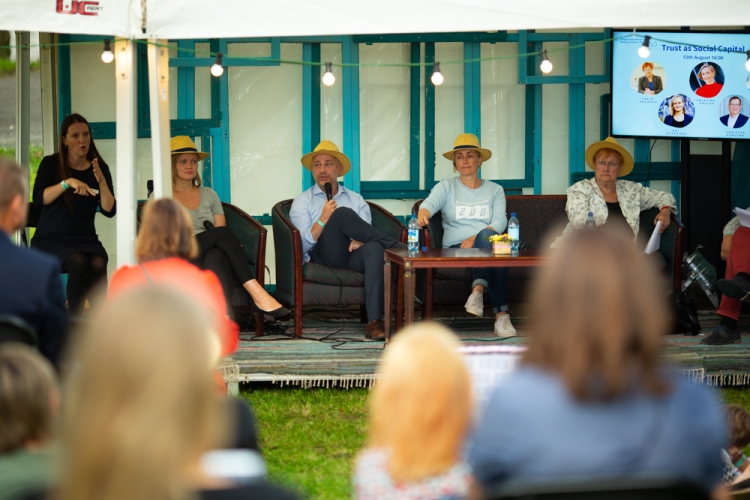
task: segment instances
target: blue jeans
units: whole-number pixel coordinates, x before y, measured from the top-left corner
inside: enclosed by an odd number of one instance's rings
[[[487,289],[493,309],[494,313],[503,312],[507,311],[508,268],[473,268],[473,277],[472,288],[478,285],[482,285]],[[473,248],[490,248],[492,247],[489,237],[498,233],[486,227],[478,233],[474,242]],[[459,248],[461,243],[451,246],[451,248]]]

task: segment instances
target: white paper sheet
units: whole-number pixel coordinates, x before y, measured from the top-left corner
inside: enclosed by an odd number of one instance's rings
[[[648,243],[643,253],[650,254],[660,249],[661,234],[660,231],[661,223],[660,221],[656,223],[654,230]]]
[[[750,227],[750,211],[737,207],[734,210],[738,217],[741,225],[745,227]]]

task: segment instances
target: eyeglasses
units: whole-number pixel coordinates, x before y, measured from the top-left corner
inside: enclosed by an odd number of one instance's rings
[[[611,168],[620,166],[620,162],[611,161],[609,162],[602,161],[598,161],[597,160],[596,165],[603,167],[609,167]]]

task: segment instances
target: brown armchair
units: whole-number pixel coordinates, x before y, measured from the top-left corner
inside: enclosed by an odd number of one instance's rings
[[[335,273],[325,266],[312,263],[302,264],[302,245],[300,233],[291,221],[289,213],[293,200],[289,199],[278,203],[273,207],[272,218],[276,265],[276,287],[275,298],[287,307],[294,308],[295,334],[298,338],[302,333],[302,307],[308,305],[361,305],[362,322],[366,322],[366,313],[363,305],[365,301],[364,275],[354,271],[337,269]],[[404,225],[390,213],[378,205],[367,202],[370,206],[373,226],[401,242],[405,242],[407,231]],[[396,308],[398,323],[403,313],[402,296],[398,293],[400,306]],[[391,303],[384,306],[391,307]]]
[[[263,287],[265,276],[265,262],[267,231],[265,227],[241,209],[229,203],[222,203],[226,219],[226,225],[232,231],[239,241],[258,283]],[[252,303],[250,296],[241,284],[237,284],[233,289],[233,294],[229,301],[229,303],[235,312],[250,312]],[[256,324],[256,335],[263,335],[263,314],[255,314]],[[145,202],[141,200],[138,204],[137,219],[139,226],[142,208]]]

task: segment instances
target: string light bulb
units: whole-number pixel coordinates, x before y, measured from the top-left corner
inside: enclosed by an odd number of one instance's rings
[[[642,58],[647,58],[650,54],[650,48],[649,48],[651,36],[646,35],[643,44],[638,49],[638,55]]]
[[[332,71],[332,62],[325,62],[325,72],[322,78],[322,83],[327,86],[333,86],[336,80],[335,76]]]
[[[111,49],[111,41],[108,39],[104,39],[104,48],[102,53],[101,58],[104,63],[111,63],[114,59],[114,55]]]
[[[440,63],[435,61],[433,68],[433,73],[431,76],[431,82],[436,86],[441,85],[444,81],[444,77],[440,71]]]
[[[553,68],[553,64],[551,62],[548,58],[546,49],[542,49],[541,54],[541,58],[540,69],[543,73],[547,74],[551,72]]]
[[[222,64],[223,54],[219,52],[216,55],[215,63],[211,66],[210,73],[215,77],[220,77],[224,73],[224,69]]]
[[[747,59],[745,65],[745,69],[746,67],[747,71],[750,71],[750,51],[747,51]]]

